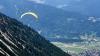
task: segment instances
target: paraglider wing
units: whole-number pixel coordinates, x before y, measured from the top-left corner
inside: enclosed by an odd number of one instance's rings
[[[33,12],[25,12],[27,13],[23,13],[20,18],[24,18],[22,17],[26,15],[31,15],[35,17],[37,19],[38,19],[38,15]]]

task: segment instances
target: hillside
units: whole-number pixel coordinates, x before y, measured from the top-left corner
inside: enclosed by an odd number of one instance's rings
[[[77,20],[80,21],[81,21],[80,18],[82,19],[86,18],[85,16],[80,14],[76,12],[71,12],[62,10],[51,6],[40,4],[39,4],[32,2],[25,1],[21,0],[19,4],[19,1],[15,1],[17,2],[11,0],[11,1],[4,0],[0,2],[2,5],[3,3],[5,10],[4,8],[1,12],[5,14],[14,18],[18,18],[16,19],[22,22],[27,25],[30,24],[30,26],[36,30],[37,32],[38,30],[42,31],[41,35],[48,37],[46,38],[54,36],[56,34],[61,34],[59,35],[63,34],[64,35],[69,33],[69,35],[71,35],[70,32],[72,31],[69,29],[75,27],[71,25],[75,23],[76,24],[77,24]],[[39,17],[39,18],[38,22],[34,22],[36,21],[32,18],[34,17],[28,16],[26,16],[21,19],[20,20],[20,16],[24,13],[28,11],[31,11],[36,13]],[[11,4],[9,6],[5,3]],[[12,11],[12,14],[9,12]],[[51,26],[52,24],[52,28]],[[52,33],[51,31],[52,29]],[[66,33],[65,31],[66,29]],[[8,11],[9,10],[11,11]]]
[[[42,4],[38,4],[33,2],[30,2],[26,0],[26,1],[21,0],[19,4],[19,1],[17,1],[9,0],[11,1],[5,0],[1,1],[0,3],[3,4],[5,9],[4,8],[1,12],[14,18],[18,18],[16,19],[22,22],[27,25],[30,24],[30,27],[34,28],[36,31],[40,31],[42,33],[40,33],[41,35],[46,37],[47,39],[52,37],[53,38],[57,38],[57,36],[61,37],[62,38],[70,38],[72,39],[74,37],[79,37],[81,35],[87,34],[91,34],[91,32],[96,33],[96,36],[99,37],[100,37],[99,33],[100,35],[99,27],[100,29],[100,18],[98,17],[90,17],[80,14],[76,12],[65,11],[61,9],[60,9],[50,6]],[[20,20],[20,16],[24,13],[29,11],[34,12],[39,16],[39,18],[38,22],[35,22],[34,18],[32,16],[28,16],[28,15],[24,17],[21,19]],[[7,3],[11,5],[8,6]],[[12,13],[9,12],[12,11]]]
[[[2,14],[1,12],[0,15],[0,56],[71,56],[67,54],[52,44],[48,42],[50,41],[45,40],[45,38],[37,33],[36,31],[30,28],[25,25],[24,25],[16,20],[11,18],[7,16]]]
[[[67,5],[68,4],[68,6],[66,6],[63,7],[61,8],[67,11],[69,11],[78,12],[84,14],[88,16],[91,16],[100,17],[100,10],[99,12],[100,8],[100,0],[79,0],[78,2],[72,1],[70,1],[69,5],[68,3],[62,3],[65,4]],[[62,0],[64,1],[66,0]],[[76,1],[77,1],[78,0],[76,0]]]

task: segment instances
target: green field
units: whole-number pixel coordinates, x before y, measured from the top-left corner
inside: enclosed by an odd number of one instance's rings
[[[86,44],[79,43],[81,44],[77,43],[69,43],[71,44],[67,43],[69,44],[58,42],[50,42],[52,43],[63,50],[63,51],[72,53],[76,53],[77,54],[82,52],[86,50],[94,49],[98,49],[99,51],[100,47],[100,42],[93,43],[89,44],[85,43]]]

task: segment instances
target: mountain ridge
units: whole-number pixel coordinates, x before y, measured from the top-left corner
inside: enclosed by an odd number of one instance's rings
[[[0,13],[0,55],[5,56],[71,56],[61,50],[57,47],[50,43],[49,41],[45,40],[45,38],[40,35],[34,30],[29,27],[28,27],[25,25],[24,25],[16,20],[4,15],[5,14]]]

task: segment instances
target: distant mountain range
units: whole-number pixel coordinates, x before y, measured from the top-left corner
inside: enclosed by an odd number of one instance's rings
[[[100,17],[100,10],[99,12],[100,8],[100,0],[63,0],[59,1],[61,0],[57,1],[59,0],[55,1],[51,0],[46,0],[47,4],[50,5],[51,5],[58,8],[63,9],[67,11],[69,11],[78,12],[89,16],[93,16]],[[50,3],[51,1],[52,3]],[[53,1],[54,2],[52,2],[52,1]]]
[[[1,13],[0,14],[0,56],[71,56],[61,50],[57,47],[50,43],[49,41],[45,40],[45,38],[38,34],[35,30],[30,28],[25,25],[24,25],[16,20],[9,17]]]

